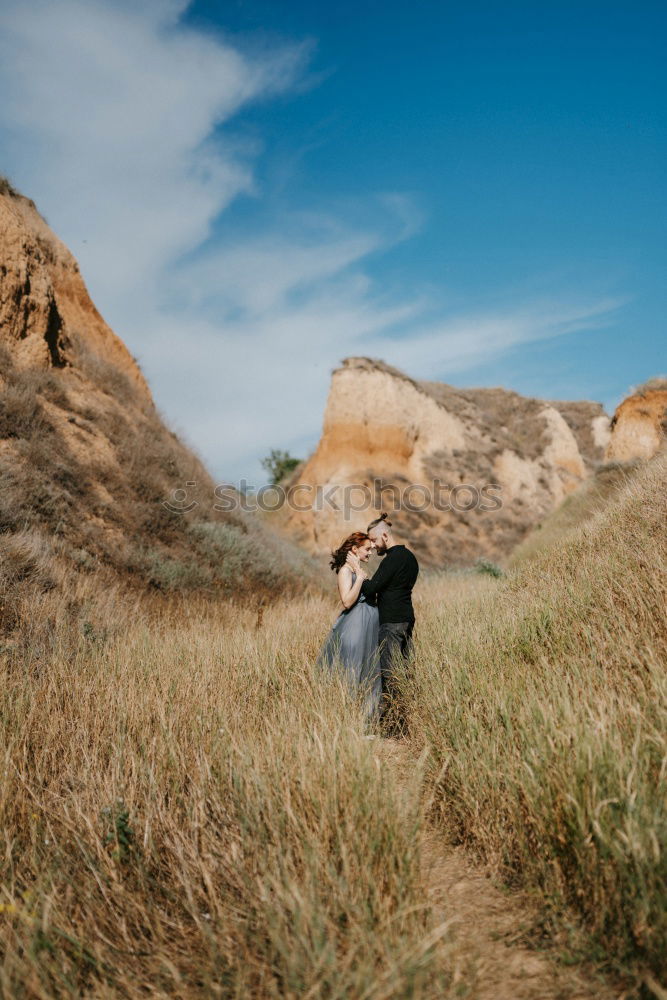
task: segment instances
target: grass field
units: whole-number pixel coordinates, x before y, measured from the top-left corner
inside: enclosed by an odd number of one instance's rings
[[[543,912],[542,934],[558,941],[568,959],[591,958],[626,978],[629,996],[660,981],[665,953],[665,666],[667,662],[665,458],[639,473],[608,509],[498,579],[471,573],[426,577],[419,586],[415,674],[404,679],[400,707],[415,760],[414,781],[401,784],[363,732],[358,709],[335,678],[321,677],[312,666],[336,608],[333,600],[305,596],[259,609],[180,601],[158,614],[138,604],[130,611],[110,595],[97,623],[74,622],[51,594],[49,642],[3,652],[0,709],[3,771],[0,818],[3,833],[0,890],[0,994],[10,997],[341,997],[360,999],[464,996],[466,978],[457,949],[426,904],[419,876],[419,834],[426,804],[445,835],[465,843],[507,881],[534,892]]]
[[[667,948],[667,559],[667,463],[663,455],[635,476],[610,504],[578,528],[568,527],[501,581],[472,582],[467,591],[454,579],[431,585],[423,594],[419,652],[413,682],[405,689],[406,711],[412,742],[429,750],[427,785],[445,824],[510,882],[534,889],[544,907],[545,932],[560,934],[566,946],[640,978],[665,977]]]
[[[2,678],[3,779],[0,805],[3,834],[0,992],[7,996],[162,996],[375,997],[447,995],[449,960],[418,891],[419,782],[411,795],[400,792],[363,737],[356,710],[337,681],[316,676],[311,665],[334,607],[321,599],[268,608],[258,630],[256,612],[222,608],[217,620],[196,611],[156,623],[129,622],[123,632],[103,642],[83,638],[74,655],[69,642],[24,673],[13,664]]]

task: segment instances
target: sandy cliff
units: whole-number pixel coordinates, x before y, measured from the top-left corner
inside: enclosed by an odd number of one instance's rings
[[[142,373],[126,347],[105,322],[90,299],[74,257],[49,229],[33,204],[0,179],[0,652],[3,635],[20,629],[25,609],[34,606],[35,590],[74,593],[84,578],[87,588],[114,583],[157,591],[216,590],[274,592],[308,577],[303,554],[283,541],[263,536],[261,526],[247,524],[239,514],[213,511],[214,486],[201,462],[163,423]],[[28,594],[20,610],[21,593]]]
[[[134,382],[147,403],[151,402],[150,392],[141,371],[123,343],[105,322],[91,300],[74,257],[49,228],[32,201],[19,195],[5,181],[0,184],[0,342],[9,346],[16,365],[46,368],[78,365],[82,351],[93,352],[100,355]]]
[[[415,380],[381,362],[365,358],[349,358],[333,374],[321,440],[314,454],[297,473],[291,485],[303,487],[296,500],[301,507],[319,484],[338,502],[338,512],[325,503],[323,511],[289,511],[285,516],[286,527],[313,551],[327,550],[350,528],[365,524],[371,510],[402,508],[395,518],[397,527],[427,565],[462,565],[479,557],[498,558],[509,552],[533,525],[587,477],[603,456],[609,437],[609,419],[599,403],[550,401],[527,398],[500,388],[462,390],[442,383]],[[345,511],[345,488],[357,483],[360,489],[348,491],[352,506],[364,509]]]
[[[636,459],[649,459],[663,447],[667,438],[667,378],[658,377],[650,380],[621,402],[614,413],[611,424],[611,435],[606,451],[607,460],[626,462]]]

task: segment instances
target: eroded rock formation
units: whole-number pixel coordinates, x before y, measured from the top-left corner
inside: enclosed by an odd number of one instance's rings
[[[333,374],[321,440],[314,454],[296,474],[291,484],[297,504],[303,507],[319,486],[321,497],[332,497],[340,509],[335,511],[327,501],[320,510],[288,510],[284,523],[312,551],[324,551],[337,544],[348,529],[363,527],[375,509],[396,509],[396,528],[427,565],[464,565],[480,557],[499,558],[510,551],[535,523],[572,491],[603,458],[609,436],[609,419],[600,403],[535,400],[501,388],[460,389],[441,383],[415,380],[382,362],[364,358],[348,358]]]
[[[20,195],[4,181],[0,181],[0,342],[10,347],[14,362],[19,365],[46,368],[50,366],[62,367],[77,362],[82,352],[98,354],[133,381],[148,403],[151,399],[149,389],[139,368],[124,344],[104,321],[91,300],[74,257],[47,225],[32,201]]]
[[[648,460],[664,446],[667,439],[667,378],[657,377],[648,381],[620,403],[615,412],[611,424],[611,435],[606,451],[606,460],[626,462],[637,459]]]

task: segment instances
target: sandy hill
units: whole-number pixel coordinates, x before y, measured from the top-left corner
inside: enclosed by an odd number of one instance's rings
[[[501,388],[459,389],[443,383],[415,380],[382,362],[365,358],[349,358],[333,373],[321,440],[312,457],[297,471],[291,485],[304,487],[296,502],[305,507],[306,490],[323,485],[341,509],[335,510],[326,503],[321,510],[289,511],[285,517],[286,528],[313,552],[331,548],[349,528],[364,526],[372,510],[401,508],[396,520],[401,536],[412,546],[426,565],[441,566],[464,565],[482,557],[496,559],[508,554],[527,532],[582,482],[602,462],[609,439],[610,421],[599,402],[532,399]],[[352,509],[344,510],[346,486]]]
[[[0,629],[8,635],[25,616],[16,603],[27,585],[42,591],[64,588],[74,595],[83,579],[168,592],[188,590],[244,592],[270,592],[295,585],[310,571],[306,559],[284,540],[274,540],[260,526],[233,514],[212,514],[213,484],[201,462],[163,423],[138,364],[99,314],[89,296],[74,257],[53,234],[33,204],[4,181],[0,185]],[[171,512],[163,504],[188,482],[197,482],[200,505],[188,514]]]

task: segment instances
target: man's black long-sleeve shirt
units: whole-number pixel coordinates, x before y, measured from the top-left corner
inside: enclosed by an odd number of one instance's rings
[[[411,597],[412,591],[418,575],[419,569],[417,560],[413,553],[403,545],[397,544],[388,549],[378,569],[372,578],[363,582],[361,590],[368,601],[377,601],[380,624],[414,621],[414,613]]]

